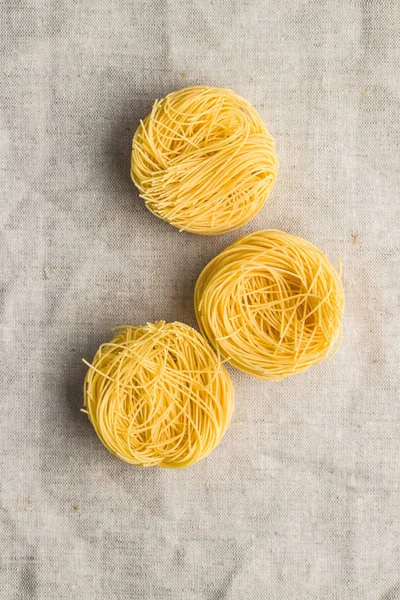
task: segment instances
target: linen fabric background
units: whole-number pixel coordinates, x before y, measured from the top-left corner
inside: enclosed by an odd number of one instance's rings
[[[5,599],[288,600],[400,600],[399,224],[399,48],[400,10],[398,0],[295,0],[290,2],[254,0],[90,0],[4,0],[0,2],[1,32],[1,268],[2,290],[1,343],[1,558],[0,597]],[[195,280],[206,262],[240,235],[265,228],[279,228],[309,239],[327,252],[332,261],[342,258],[346,299],[343,346],[333,360],[280,383],[260,382],[230,369],[236,390],[236,409],[232,425],[219,448],[202,463],[183,471],[135,468],[116,459],[103,448],[81,409],[84,368],[80,358],[91,359],[100,343],[111,338],[113,325],[179,320],[195,325],[192,301]],[[281,165],[277,185],[263,211],[241,231],[210,239],[180,232],[148,213],[129,177],[131,140],[139,121],[149,113],[153,101],[178,88],[204,83],[233,89],[252,101],[275,137]]]

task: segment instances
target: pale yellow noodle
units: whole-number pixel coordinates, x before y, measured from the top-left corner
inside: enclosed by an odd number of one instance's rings
[[[308,241],[281,231],[265,230],[242,237],[215,257],[204,269],[197,280],[194,300],[196,315],[200,329],[218,352],[237,368],[260,379],[277,380],[304,371],[335,352],[341,341],[341,325],[344,306],[344,297],[340,274],[331,264],[324,253]]]
[[[196,86],[179,90],[154,103],[152,111],[140,125],[134,136],[132,145],[131,176],[147,206],[150,211],[179,229],[206,235],[214,235],[234,230],[251,220],[263,206],[274,186],[278,170],[278,163],[274,141],[256,111],[247,101],[230,90],[203,86]]]
[[[99,438],[108,450],[125,461],[140,466],[157,466],[171,468],[188,467],[209,454],[220,442],[230,422],[234,404],[233,387],[229,376],[219,357],[199,333],[187,325],[178,322],[170,323],[161,321],[145,326],[121,328],[112,341],[101,345],[91,364],[84,361],[89,367],[84,384],[84,405],[90,420]]]

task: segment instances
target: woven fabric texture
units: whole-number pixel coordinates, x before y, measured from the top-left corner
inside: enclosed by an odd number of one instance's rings
[[[400,426],[399,379],[400,219],[399,208],[400,10],[398,0],[228,0],[222,3],[211,0],[1,0],[0,5],[0,140],[1,304],[0,423],[1,515],[0,597],[5,599],[266,600],[400,600]],[[220,446],[204,461],[184,471],[136,468],[114,458],[102,447],[81,409],[84,368],[80,358],[91,359],[100,343],[112,338],[112,326],[175,319],[194,325],[193,287],[204,264],[241,234],[276,227],[308,239],[326,251],[331,260],[342,259],[346,300],[343,345],[332,361],[276,384],[258,381],[230,369],[236,391],[236,408],[232,426]],[[281,166],[277,184],[267,204],[253,221],[239,231],[212,238],[180,233],[148,212],[129,178],[131,140],[140,118],[146,117],[154,100],[175,89],[199,83],[227,87],[248,98],[262,116],[276,141]]]

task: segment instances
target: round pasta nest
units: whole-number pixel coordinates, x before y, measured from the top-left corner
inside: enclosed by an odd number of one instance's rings
[[[179,322],[169,323],[160,321],[144,326],[123,328],[118,331],[113,340],[100,346],[87,372],[84,385],[84,403],[90,420],[100,440],[109,451],[125,461],[142,467],[155,466],[174,468],[188,467],[208,455],[220,442],[230,422],[234,404],[233,387],[229,376],[221,361],[201,335],[189,326]]]
[[[274,186],[278,170],[278,163],[274,141],[256,111],[247,101],[230,90],[203,86],[196,86],[179,90],[154,103],[151,113],[141,123],[134,136],[132,145],[131,176],[148,208],[152,213],[181,230],[207,235],[214,235],[234,230],[249,222],[263,206]]]
[[[204,269],[197,280],[194,299],[196,315],[201,331],[226,360],[240,370],[261,379],[276,380],[304,371],[335,352],[341,341],[341,326],[344,304],[343,290],[340,275],[330,263],[324,253],[308,241],[281,231],[265,230],[242,237],[215,257]]]

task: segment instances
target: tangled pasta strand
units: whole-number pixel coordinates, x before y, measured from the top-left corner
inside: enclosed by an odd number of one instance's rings
[[[274,141],[256,111],[247,101],[230,90],[203,86],[196,86],[179,90],[154,103],[151,113],[141,123],[134,136],[132,146],[131,176],[151,212],[179,229],[206,235],[214,235],[234,230],[249,222],[263,206],[274,186],[278,170],[278,163]]]
[[[220,442],[230,422],[234,403],[233,387],[229,375],[218,357],[200,334],[189,326],[178,322],[171,323],[159,322],[138,327],[125,327],[119,330],[113,340],[100,346],[87,372],[84,385],[84,405],[87,409],[88,417],[101,441],[108,450],[125,461],[140,466],[157,466],[171,468],[188,467],[208,455]]]
[[[341,341],[341,326],[344,304],[343,290],[340,275],[330,263],[324,253],[308,241],[281,231],[267,230],[251,234],[239,239],[220,253],[204,268],[196,284],[194,301],[197,319],[201,331],[228,362],[244,372],[261,379],[276,380],[304,371],[335,352]]]

